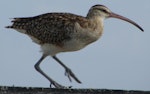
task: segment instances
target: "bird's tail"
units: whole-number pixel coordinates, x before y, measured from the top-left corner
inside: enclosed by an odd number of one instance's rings
[[[7,26],[4,28],[9,28],[14,29],[22,33],[26,33],[27,28],[29,24],[30,19],[28,18],[13,18],[12,22],[11,20],[12,24],[11,26]]]

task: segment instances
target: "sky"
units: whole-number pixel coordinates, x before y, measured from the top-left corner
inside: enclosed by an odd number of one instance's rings
[[[28,17],[50,12],[68,12],[84,16],[86,15],[90,7],[96,4],[102,4],[106,6],[114,12],[131,19],[139,24],[146,32],[141,32],[138,28],[124,21],[112,18],[105,20],[104,24],[105,26],[103,36],[97,41],[89,45],[85,48],[79,51],[71,52],[61,53],[57,55],[59,59],[65,63],[77,76],[82,82],[82,84],[79,84],[74,81],[69,82],[68,78],[64,76],[64,69],[54,60],[50,57],[48,57],[42,62],[41,67],[48,75],[54,79],[59,83],[66,86],[73,86],[73,88],[87,88],[110,89],[114,89],[137,90],[150,90],[150,36],[150,19],[149,21],[150,13],[150,0],[112,0],[114,1],[106,0],[58,0],[7,0],[1,0],[0,3],[0,46],[0,86],[11,86],[44,87],[49,87],[49,82],[40,74],[34,69],[34,64],[38,61],[42,54],[40,51],[40,46],[32,42],[32,40],[26,35],[20,33],[14,30],[3,28],[6,26],[11,25],[11,18],[18,17]]]

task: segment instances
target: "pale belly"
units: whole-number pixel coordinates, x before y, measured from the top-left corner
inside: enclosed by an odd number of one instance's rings
[[[45,44],[41,45],[41,49],[44,54],[47,55],[53,56],[57,54],[57,53],[64,52],[77,51],[85,47],[89,44],[91,43],[91,41],[89,42],[90,41],[84,42],[77,40],[72,40],[70,41],[65,42],[62,46],[58,46],[53,44]],[[92,42],[94,42],[93,40]]]
[[[53,56],[57,54],[57,53],[64,52],[76,51],[81,49],[85,47],[86,46],[88,46],[84,43],[82,43],[78,41],[69,41],[65,43],[63,44],[65,45],[59,46],[52,44],[46,44],[48,43],[41,45],[41,51],[44,53],[42,54]]]

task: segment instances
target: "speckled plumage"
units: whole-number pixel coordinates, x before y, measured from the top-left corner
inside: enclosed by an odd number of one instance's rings
[[[61,85],[55,81],[45,73],[41,70],[40,65],[42,61],[45,58],[50,55],[51,56],[62,66],[63,66],[65,70],[65,75],[69,78],[70,82],[72,77],[76,82],[81,83],[81,82],[68,67],[61,62],[56,56],[57,53],[61,52],[76,51],[81,49],[85,47],[89,44],[99,39],[102,34],[103,30],[103,20],[106,18],[112,17],[121,19],[133,24],[137,27],[142,31],[144,31],[140,26],[133,21],[129,19],[119,15],[112,12],[106,7],[103,5],[95,5],[90,8],[90,9],[86,17],[81,16],[69,13],[48,13],[33,17],[19,18],[14,18],[12,26],[8,26],[5,28],[11,28],[28,35],[34,42],[40,45],[43,53],[42,57],[39,60],[35,65],[35,69],[39,72],[46,78],[50,81],[50,85],[54,85],[57,88],[65,88],[67,87]]]
[[[71,34],[79,32],[81,32],[76,30],[75,25],[77,23],[83,28],[88,28],[91,24],[89,20],[85,17],[80,16],[68,13],[48,13],[33,17],[21,18],[14,18],[12,26],[9,26],[9,28],[13,28],[19,31],[24,30],[26,31],[22,33],[24,33],[37,39],[38,39],[40,44],[47,43],[55,44],[59,43],[58,44],[71,39]]]

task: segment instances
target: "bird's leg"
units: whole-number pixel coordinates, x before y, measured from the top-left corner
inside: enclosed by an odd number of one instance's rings
[[[42,59],[43,61],[46,56],[44,54],[35,65],[35,69],[40,73],[46,78],[50,81],[50,86],[51,88],[53,84],[56,88],[68,88],[59,84],[55,81],[42,71],[40,67],[40,63],[42,62]]]
[[[69,68],[65,65],[55,56],[52,57],[61,65],[65,68],[65,75],[70,79],[68,80],[72,81],[71,78],[72,77],[76,82],[81,83],[81,82],[75,75],[71,70],[70,68]]]

